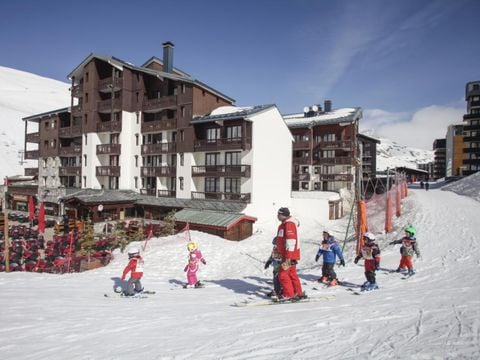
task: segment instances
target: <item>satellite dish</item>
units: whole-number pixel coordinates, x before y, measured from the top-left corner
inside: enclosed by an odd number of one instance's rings
[[[304,113],[308,113],[310,110],[308,106],[304,107]]]
[[[318,106],[317,105],[313,105],[312,107],[312,111],[317,112],[318,110]]]
[[[98,205],[97,209],[99,212],[103,211],[103,205],[101,204],[99,205]]]

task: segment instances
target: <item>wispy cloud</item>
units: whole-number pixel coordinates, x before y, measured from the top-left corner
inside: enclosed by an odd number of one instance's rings
[[[465,112],[465,108],[433,105],[421,109],[412,114],[401,112],[390,112],[379,109],[370,109],[364,110],[364,117],[361,122],[359,131],[363,132],[368,130],[373,136],[384,137],[403,145],[426,150],[432,150],[433,141],[438,138],[444,138],[446,134],[448,126],[454,124],[461,124],[463,115]]]

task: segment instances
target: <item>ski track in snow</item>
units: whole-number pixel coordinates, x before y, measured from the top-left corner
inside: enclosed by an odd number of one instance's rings
[[[179,286],[185,282],[186,240],[178,236],[151,241],[144,255],[146,272],[143,282],[146,289],[155,290],[156,294],[144,299],[103,298],[103,293],[111,291],[126,263],[126,255],[117,253],[110,266],[79,274],[61,275],[19,273],[0,274],[1,294],[0,350],[4,359],[129,359],[134,358],[157,359],[462,359],[480,359],[480,346],[479,223],[480,203],[453,193],[434,189],[429,191],[411,190],[403,203],[403,216],[394,220],[394,234],[378,235],[378,241],[382,250],[382,269],[396,269],[400,259],[399,246],[387,245],[391,240],[401,238],[405,225],[412,224],[417,228],[417,236],[422,257],[413,259],[417,274],[405,280],[397,273],[379,271],[376,276],[381,289],[354,297],[344,286],[315,290],[322,265],[314,261],[321,231],[317,223],[309,227],[308,223],[302,222],[302,259],[299,271],[304,288],[310,296],[335,295],[335,300],[284,305],[235,308],[230,304],[247,299],[265,299],[261,291],[272,285],[271,269],[263,270],[263,263],[271,252],[271,239],[276,227],[275,223],[243,242],[231,242],[195,231],[190,234],[198,242],[208,264],[200,268],[199,278],[208,285],[202,289],[184,289]],[[355,265],[349,254],[346,268],[334,267],[341,280],[360,285],[364,280],[363,263]],[[335,222],[335,229],[345,228],[348,218]],[[344,253],[351,254],[352,243],[348,243]]]

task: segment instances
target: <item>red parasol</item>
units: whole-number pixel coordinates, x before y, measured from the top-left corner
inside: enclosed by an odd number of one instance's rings
[[[32,196],[29,196],[28,210],[28,214],[29,222],[32,223],[34,219],[35,215],[35,207],[34,203],[33,198]]]
[[[43,201],[40,206],[40,208],[38,218],[38,229],[39,233],[45,233],[45,207]]]

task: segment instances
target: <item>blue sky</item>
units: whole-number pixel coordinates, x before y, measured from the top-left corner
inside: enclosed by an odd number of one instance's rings
[[[448,123],[459,123],[466,108],[464,92],[466,82],[480,79],[480,54],[479,27],[480,1],[474,0],[328,0],[286,0],[200,1],[189,0],[163,1],[86,0],[77,2],[59,0],[0,1],[0,65],[30,72],[67,82],[66,76],[91,52],[115,56],[138,66],[152,56],[162,57],[162,43],[168,40],[175,44],[174,65],[236,100],[239,106],[276,103],[282,113],[301,112],[304,106],[331,100],[334,107],[362,107],[364,111],[363,129],[375,129],[375,136],[385,136],[406,145],[429,149],[435,137],[444,137]],[[410,127],[416,120],[418,140],[413,139]]]

